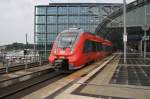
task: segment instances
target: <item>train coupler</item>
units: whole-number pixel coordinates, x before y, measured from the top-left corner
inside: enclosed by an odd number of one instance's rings
[[[55,63],[54,64],[56,69],[59,69],[60,68],[63,61],[64,60],[55,60]]]
[[[68,70],[68,60],[66,59],[59,59],[55,60],[55,65],[56,69],[59,69]]]

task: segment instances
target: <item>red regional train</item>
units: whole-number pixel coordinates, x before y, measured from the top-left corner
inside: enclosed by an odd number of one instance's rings
[[[81,68],[87,64],[96,60],[102,59],[110,54],[111,54],[112,48],[112,42],[109,41],[104,39],[104,38],[97,36],[89,32],[86,32],[81,29],[76,29],[71,28],[73,29],[66,30],[58,34],[58,35],[52,49],[51,53],[49,57],[49,62],[55,66],[56,67],[60,69],[67,70],[73,70]]]

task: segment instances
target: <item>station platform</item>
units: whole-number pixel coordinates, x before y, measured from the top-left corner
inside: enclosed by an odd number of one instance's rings
[[[43,74],[48,73],[49,73],[51,68],[53,68],[49,65],[45,65],[41,66],[32,68],[25,69],[18,71],[10,73],[5,74],[1,74],[0,77],[0,89],[6,87],[7,87],[14,84],[28,80]]]
[[[132,54],[134,55],[128,55],[127,64],[123,64],[122,57],[120,59],[116,60],[115,59],[112,63],[108,64],[104,70],[94,75],[85,82],[80,83],[80,86],[72,92],[71,93],[75,95],[87,96],[95,98],[110,99],[149,99],[150,95],[150,74],[149,76],[150,70],[149,72],[150,63],[149,65],[150,60],[148,59],[145,60],[143,59],[138,55]]]
[[[96,65],[87,67],[78,71],[78,73],[74,73],[65,78],[62,79],[56,82],[36,91],[28,95],[23,97],[23,99],[34,99],[32,98],[41,99],[149,99],[150,95],[150,59],[148,58],[144,59],[138,54],[128,54],[127,57],[127,62],[125,65],[123,62],[123,58],[122,54],[117,54],[109,57],[108,58],[94,64],[98,64]]]

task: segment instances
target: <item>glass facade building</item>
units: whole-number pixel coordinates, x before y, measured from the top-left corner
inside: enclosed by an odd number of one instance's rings
[[[75,27],[85,29],[83,30],[88,31],[92,33],[95,33],[95,29],[98,25],[103,19],[103,18],[119,8],[120,8],[121,4],[117,4],[105,3],[106,4],[100,3],[52,3],[48,5],[41,5],[35,6],[35,22],[34,27],[35,25],[34,38],[36,44],[36,48],[42,55],[43,56],[47,57],[47,54],[48,56],[51,49],[51,47],[58,33],[64,30]]]

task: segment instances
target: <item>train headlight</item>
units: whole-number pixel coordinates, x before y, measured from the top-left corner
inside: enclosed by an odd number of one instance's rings
[[[57,53],[55,49],[54,51],[55,55]]]

